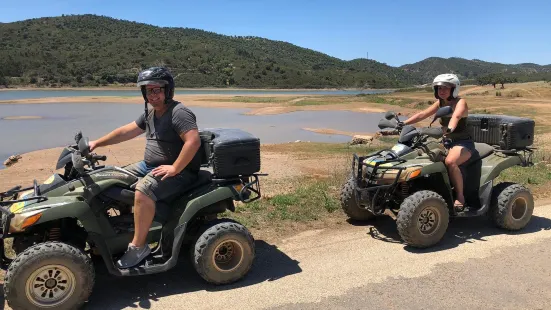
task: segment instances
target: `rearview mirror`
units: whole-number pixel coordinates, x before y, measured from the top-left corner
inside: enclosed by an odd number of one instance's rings
[[[75,143],[77,143],[77,145],[82,138],[82,133],[83,132],[79,131],[75,134],[74,140],[75,138]]]
[[[89,153],[89,139],[86,137],[82,137],[78,142],[78,148],[82,155],[86,157]]]
[[[392,128],[396,128],[397,124],[397,122],[396,121],[392,121],[387,119],[383,119],[379,121],[378,127],[381,129]]]
[[[396,117],[396,113],[391,111],[389,111],[385,113],[385,119],[389,120],[394,118]]]

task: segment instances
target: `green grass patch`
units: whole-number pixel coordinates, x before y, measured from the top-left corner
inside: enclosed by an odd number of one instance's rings
[[[333,214],[340,209],[338,191],[344,179],[336,176],[324,181],[309,179],[305,177],[291,182],[295,185],[293,190],[289,193],[279,194],[269,198],[264,198],[248,204],[244,204],[236,207],[236,213],[227,212],[221,216],[232,218],[249,227],[255,228],[259,229],[266,226],[277,226],[285,222],[304,223],[311,221],[321,220],[326,216]]]
[[[534,165],[527,167],[514,166],[501,172],[500,176],[495,180],[499,182],[513,182],[521,184],[531,189],[538,190],[542,188],[547,188],[551,183],[551,156],[545,154],[548,154],[543,151],[537,151],[534,155]]]
[[[301,154],[305,154],[310,157],[321,155],[351,155],[354,153],[362,154],[369,153],[382,148],[391,146],[396,143],[398,137],[388,136],[385,136],[376,138],[377,145],[351,145],[347,143],[325,143],[311,142],[291,143],[271,145],[262,145],[262,151],[288,153]]]

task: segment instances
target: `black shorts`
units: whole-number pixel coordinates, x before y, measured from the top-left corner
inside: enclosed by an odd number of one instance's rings
[[[472,155],[474,155],[478,154],[478,152],[475,147],[474,141],[471,139],[463,139],[459,140],[452,140],[447,146],[448,149],[451,149],[456,146],[460,146],[464,148],[470,152],[472,157]]]

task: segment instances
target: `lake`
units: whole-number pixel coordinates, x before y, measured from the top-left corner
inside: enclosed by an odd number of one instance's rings
[[[135,120],[143,111],[141,105],[134,105],[114,103],[69,103],[53,104],[6,104],[0,105],[0,131],[2,135],[2,140],[0,152],[0,165],[9,156],[42,149],[63,146],[74,142],[74,134],[79,130],[91,139],[96,139],[122,125]],[[301,128],[328,128],[345,131],[360,132],[374,132],[378,130],[378,121],[383,117],[383,113],[363,113],[344,111],[303,111],[274,115],[243,115],[250,109],[224,108],[190,107],[196,115],[199,128],[218,127],[228,127],[239,128],[249,132],[260,138],[261,143],[279,143],[292,142],[298,140],[316,142],[347,142],[351,140],[350,136],[320,134],[304,130]],[[36,119],[5,120],[9,118],[18,116],[37,116],[42,118]]]
[[[96,96],[142,96],[137,87],[136,90],[8,90],[0,91],[0,100],[9,100],[32,99],[40,98],[63,97]],[[390,90],[279,90],[275,91],[263,90],[235,90],[222,89],[218,90],[175,90],[176,95],[199,95],[208,94],[231,95],[275,95],[279,94],[302,95],[346,95],[369,94],[380,94],[393,92]]]

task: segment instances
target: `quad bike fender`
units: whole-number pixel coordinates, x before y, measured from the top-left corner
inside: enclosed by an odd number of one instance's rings
[[[193,199],[188,202],[184,211],[179,220],[178,225],[186,224],[190,221],[199,213],[204,209],[209,207],[220,202],[228,199],[232,199],[236,196],[236,192],[232,188],[228,187],[220,187],[206,194]],[[232,209],[233,204],[227,207]]]
[[[419,177],[413,180],[413,183],[417,184],[422,183],[421,188],[431,188],[438,193],[451,205],[453,204],[452,196],[453,196],[451,183],[447,168],[443,161],[438,161],[423,167]]]
[[[27,206],[25,206],[23,215],[29,212],[41,213],[39,220],[33,225],[37,225],[65,218],[75,218],[81,223],[86,231],[91,232],[96,232],[100,233],[106,231],[101,227],[109,227],[109,223],[101,223],[102,217],[96,217],[87,203],[79,197],[73,197],[64,196],[60,197],[51,197],[44,201],[31,203]]]
[[[440,175],[442,178],[442,180],[447,189],[451,192],[451,185],[449,177],[447,168],[444,163],[444,162],[439,161],[423,167],[421,171],[421,176]]]
[[[485,184],[499,176],[502,171],[511,167],[519,165],[522,165],[522,159],[518,156],[507,156],[499,154],[493,154],[483,159],[482,164],[482,171],[481,175],[480,184]]]

